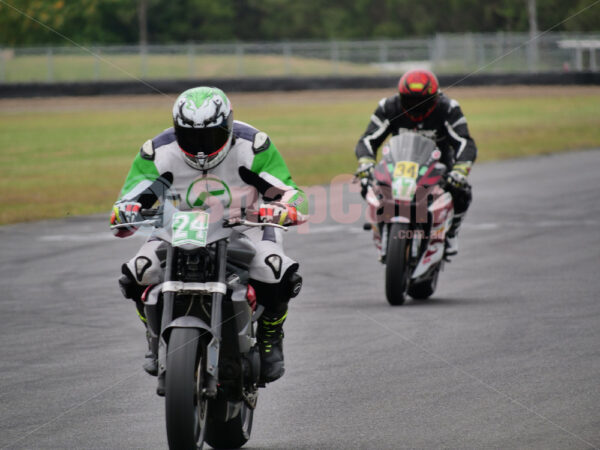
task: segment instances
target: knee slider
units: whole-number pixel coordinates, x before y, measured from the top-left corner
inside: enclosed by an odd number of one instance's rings
[[[257,302],[263,306],[269,311],[278,311],[287,309],[287,305],[290,299],[298,295],[302,286],[302,278],[297,272],[299,265],[295,263],[287,269],[279,283],[267,283],[256,280],[250,280],[250,283],[255,290],[257,298]]]
[[[125,298],[131,299],[137,302],[141,302],[141,298],[144,291],[145,287],[138,284],[135,278],[129,269],[126,264],[123,264],[121,270],[123,275],[118,280],[120,290]]]
[[[466,186],[461,188],[457,188],[451,191],[454,203],[454,207],[455,213],[460,214],[465,212],[468,208],[472,200],[472,194],[471,185]]]
[[[288,269],[282,278],[282,289],[285,296],[289,299],[294,298],[300,293],[302,286],[303,279],[301,275],[297,273],[298,265],[299,264],[295,264]]]

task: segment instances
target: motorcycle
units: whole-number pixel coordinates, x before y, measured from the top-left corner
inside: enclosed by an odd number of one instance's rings
[[[249,440],[260,386],[260,356],[256,336],[257,321],[264,308],[256,303],[256,295],[249,281],[248,267],[255,253],[255,245],[236,227],[262,227],[264,233],[273,233],[273,227],[287,229],[281,225],[247,220],[249,216],[217,221],[212,220],[209,212],[198,210],[174,212],[168,224],[163,224],[161,218],[168,215],[158,210],[142,210],[143,221],[119,225],[114,227],[154,226],[153,236],[162,241],[166,264],[164,281],[147,292],[143,297],[151,346],[158,355],[158,393],[165,396],[165,411],[168,442],[170,449],[201,449],[205,442],[214,448],[239,448]]]
[[[442,154],[433,140],[414,132],[404,132],[391,138],[383,149],[381,159],[370,176],[361,180],[373,223],[364,225],[366,230],[375,227],[375,233],[381,237],[380,261],[386,265],[385,280],[387,301],[392,305],[403,305],[407,294],[416,299],[426,299],[435,292],[437,281],[445,260],[445,236],[451,225],[454,214],[452,195],[447,191],[451,189],[444,177],[448,169],[440,160]]]

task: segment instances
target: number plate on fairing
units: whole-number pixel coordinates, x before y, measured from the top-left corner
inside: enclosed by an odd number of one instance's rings
[[[178,212],[173,215],[172,228],[173,233],[172,238],[172,245],[175,247],[180,247],[184,245],[190,244],[197,247],[205,247],[207,241],[209,221],[209,213],[201,211],[190,211],[188,212]]]
[[[400,161],[396,163],[393,174],[393,178],[401,177],[405,177],[409,178],[416,179],[418,175],[419,164],[415,162],[411,161]]]
[[[412,161],[398,161],[395,166],[393,173],[392,194],[395,199],[405,201],[410,201],[415,194],[417,186],[416,181],[418,174],[419,164]]]

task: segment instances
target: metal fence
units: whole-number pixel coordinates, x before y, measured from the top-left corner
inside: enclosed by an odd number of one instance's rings
[[[597,53],[600,49],[600,34],[547,33],[534,40],[524,33],[468,34],[442,34],[422,39],[312,42],[192,43],[178,45],[59,47],[0,48],[0,83],[32,82],[122,80],[134,78],[153,79],[302,76],[353,75],[376,75],[398,73],[413,67],[429,68],[439,73],[524,73],[598,70]]]

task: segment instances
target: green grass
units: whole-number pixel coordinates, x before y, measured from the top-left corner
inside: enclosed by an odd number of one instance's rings
[[[291,57],[287,59],[282,56],[253,54],[241,57],[214,55],[148,55],[144,60],[139,54],[119,55],[99,54],[100,60],[90,55],[55,55],[50,58],[44,55],[36,55],[16,56],[4,59],[4,72],[5,82],[106,80],[121,80],[132,76],[147,79],[202,78],[250,76],[318,75],[329,75],[336,72],[347,75],[376,74],[377,70],[370,65],[339,62],[334,66],[332,62],[325,59]]]
[[[143,142],[170,125],[170,98],[163,98],[150,105],[131,98],[116,101],[114,107],[105,98],[102,106],[97,106],[98,99],[80,99],[75,107],[62,104],[57,108],[53,100],[0,101],[0,164],[2,168],[0,224],[108,211],[116,197],[132,160]],[[356,165],[353,149],[383,91],[339,92],[324,93],[232,95],[236,117],[268,132],[284,156],[296,181],[302,185],[326,183],[339,174],[352,172]],[[460,101],[479,149],[479,161],[539,154],[568,150],[600,147],[600,121],[597,107],[600,103],[600,89],[561,89],[562,95],[557,95],[554,89],[546,95],[524,96],[521,91],[514,94],[506,87],[507,96],[473,94],[458,90],[451,94]]]

